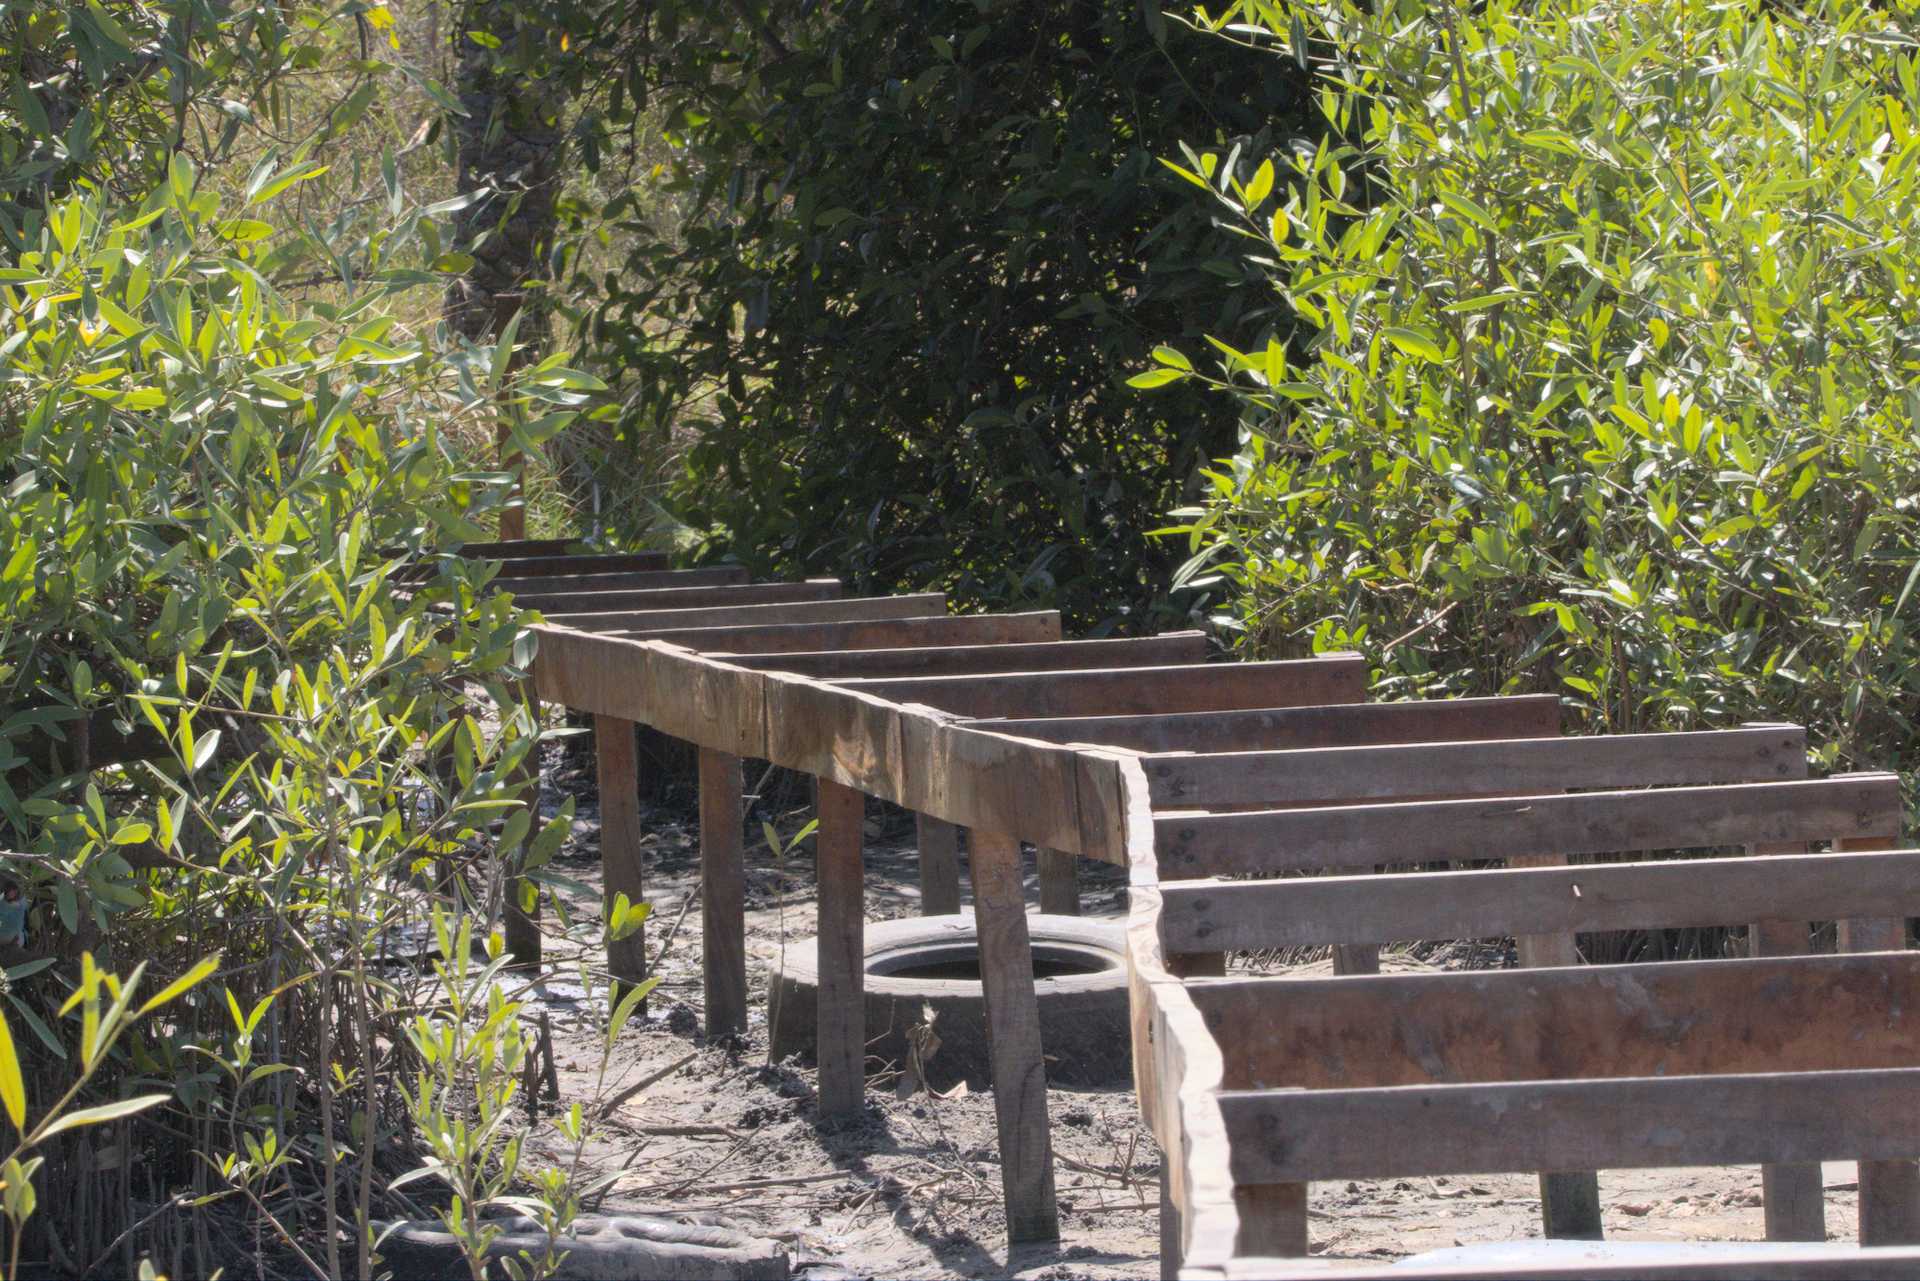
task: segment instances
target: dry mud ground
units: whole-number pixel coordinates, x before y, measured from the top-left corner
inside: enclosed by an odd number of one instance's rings
[[[611,1096],[665,1070],[659,1081],[613,1108],[580,1158],[584,1168],[611,1181],[600,1211],[658,1213],[724,1221],[788,1242],[798,1276],[814,1277],[1069,1278],[1157,1277],[1157,1149],[1127,1090],[1050,1092],[1062,1235],[1054,1246],[1006,1247],[991,1095],[898,1098],[885,1073],[870,1078],[865,1119],[854,1125],[816,1126],[810,1066],[768,1064],[764,995],[783,940],[811,936],[814,910],[811,853],[805,846],[781,861],[758,839],[748,848],[748,979],[756,1004],[747,1036],[712,1045],[701,1036],[701,952],[697,846],[687,804],[667,804],[645,814],[649,955],[664,951],[647,1017],[628,1025],[602,1081],[595,1014],[572,982],[549,983],[536,1000],[550,1015],[561,1105]],[[1314,1185],[1310,1209],[1314,1253],[1332,1258],[1385,1259],[1447,1246],[1539,1236],[1539,1191],[1532,1175]],[[1761,1240],[1764,1234],[1757,1167],[1602,1173],[1606,1235],[1619,1240]],[[581,755],[553,753],[547,773],[547,805],[570,793],[577,802],[574,834],[555,868],[589,893],[568,896],[578,923],[599,917],[598,801]],[[911,819],[872,809],[868,822],[867,911],[870,921],[917,914],[917,863]],[[1083,910],[1090,915],[1123,915],[1125,890],[1118,870],[1081,863]],[[1828,1165],[1828,1235],[1850,1241],[1856,1228],[1852,1165]],[[566,1163],[574,1153],[546,1126],[535,1144],[541,1158]],[[767,803],[789,831],[805,816],[803,795]],[[549,938],[550,955],[564,961],[581,954],[581,944]],[[1388,957],[1388,968],[1419,968],[1417,960]]]

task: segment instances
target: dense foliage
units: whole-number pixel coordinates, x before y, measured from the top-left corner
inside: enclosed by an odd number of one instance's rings
[[[12,5],[0,147],[12,169],[0,269],[0,811],[7,986],[0,1040],[0,1100],[21,1137],[22,1164],[4,1169],[5,1274],[95,1271],[119,1250],[159,1251],[200,1276],[233,1261],[219,1224],[242,1225],[258,1267],[285,1251],[307,1273],[371,1275],[372,1223],[410,1172],[434,1175],[449,1222],[478,1255],[487,1204],[528,1191],[513,1103],[526,1036],[496,974],[509,959],[489,932],[539,881],[568,824],[536,822],[524,779],[538,733],[518,689],[532,651],[522,616],[484,589],[485,566],[423,560],[423,548],[465,540],[503,496],[501,477],[469,465],[455,442],[464,429],[535,445],[568,425],[592,380],[549,359],[515,369],[513,328],[481,347],[420,324],[463,259],[446,251],[445,204],[423,207],[409,196],[392,138],[375,166],[328,172],[335,144],[405,72],[372,56],[393,19],[383,8],[226,7],[185,0],[142,6]],[[457,916],[460,940],[491,959],[395,971],[400,940],[449,934]],[[122,975],[143,966],[179,999],[136,1028]],[[153,1109],[104,1151],[84,1127]],[[537,1180],[543,1213],[570,1213],[565,1177]],[[325,108],[290,105],[324,76]]]
[[[1920,684],[1920,512],[1920,356],[1915,266],[1920,245],[1920,112],[1913,5],[1575,1],[1478,5],[1247,0],[1213,16],[1217,28],[1314,68],[1329,139],[1266,160],[1203,154],[1176,163],[1243,238],[1246,269],[1301,319],[1257,339],[1165,352],[1140,386],[1211,384],[1244,410],[1243,446],[1187,518],[1196,576],[1215,571],[1234,589],[1232,616],[1252,649],[1355,647],[1374,658],[1384,693],[1559,689],[1599,727],[1621,730],[1788,718],[1806,723],[1832,763],[1909,767]]]
[[[728,553],[765,571],[842,573],[866,588],[946,587],[960,603],[1058,603],[1084,626],[1110,625],[1162,598],[1174,560],[1146,537],[1204,460],[1232,446],[1233,410],[1196,392],[1145,401],[1124,388],[1124,376],[1166,335],[1230,329],[1274,308],[1273,299],[1241,289],[1209,220],[1153,158],[1184,137],[1263,148],[1305,114],[1299,79],[1256,54],[1221,48],[1130,0],[1052,0],[1038,4],[865,0],[758,23],[661,7],[617,49],[628,60],[606,117],[608,166],[639,95],[664,116],[671,149],[611,200],[619,256],[582,254],[573,285],[598,291],[582,301],[597,371],[626,378],[622,432],[634,449],[678,428],[691,439],[672,509],[704,537],[709,554]]]

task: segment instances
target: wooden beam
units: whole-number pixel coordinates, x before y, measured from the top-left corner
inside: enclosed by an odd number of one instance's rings
[[[1769,1164],[1762,1167],[1763,1209],[1766,1236],[1769,1241],[1826,1241],[1823,1171],[1818,1164]],[[1788,921],[1760,918],[1748,924],[1748,954],[1754,959],[1806,955],[1811,951],[1809,920]],[[1806,842],[1748,844],[1749,856],[1805,856],[1809,850]],[[1847,869],[1838,867],[1836,874],[1844,877]]]
[[[744,855],[742,845],[743,764],[738,756],[703,747],[699,753],[699,788],[702,885],[703,967],[707,1035],[713,1037],[747,1030],[747,988],[744,939]]]
[[[1055,610],[1005,615],[950,615],[942,613],[894,619],[698,627],[663,626],[626,633],[631,638],[657,640],[682,645],[704,652],[736,655],[839,650],[861,650],[911,646],[947,646],[1056,641],[1060,634],[1060,616]]]
[[[1161,715],[1057,717],[1018,717],[980,721],[972,727],[1046,741],[1096,743],[1119,749],[1151,753],[1190,752],[1230,752],[1444,740],[1501,739],[1556,735],[1560,732],[1559,699],[1550,695],[1524,695],[1512,697],[1349,704]]]
[[[1643,963],[1524,971],[1476,971],[1346,978],[1190,979],[1188,991],[1222,1048],[1225,1086],[1231,1089],[1304,1088],[1314,1090],[1625,1077],[1673,1077],[1911,1067],[1920,1023],[1920,953]]]
[[[603,873],[603,897],[609,911],[620,893],[637,909],[645,902],[641,841],[643,833],[639,807],[636,725],[626,719],[601,715],[593,719],[601,822],[600,845]],[[644,924],[622,939],[608,938],[608,970],[613,984],[612,1001],[617,1005],[624,985],[638,985],[648,977]]]
[[[1408,940],[1503,937],[1523,933],[1565,933],[1741,924],[1792,911],[1800,922],[1838,919],[1892,907],[1920,916],[1920,850],[1581,864],[1576,866],[1304,877],[1269,881],[1187,881],[1162,884],[1161,938],[1170,952],[1315,947],[1345,942],[1387,943]]]
[[[824,778],[819,780],[818,827],[815,839],[818,907],[817,1012],[818,1113],[821,1117],[854,1118],[863,1111],[865,1046],[863,825],[865,799],[862,793]]]
[[[1040,909],[1044,914],[1080,915],[1080,902],[1076,857],[1071,853],[1042,846],[1036,849],[1036,859]]]
[[[1034,984],[1031,950],[1020,873],[1020,843],[1012,838],[975,829],[971,834],[970,853],[978,946],[988,1028],[989,1052],[1009,1238],[1014,1243],[1057,1240],[1059,1236],[1042,1043]]]
[[[958,847],[961,828],[925,814],[915,814],[921,885],[921,915],[944,915],[958,913],[961,909],[960,875]]]
[[[1171,814],[1155,821],[1162,879],[1183,879],[1222,874],[1340,868],[1557,852],[1567,855],[1705,847],[1872,834],[1900,821],[1902,798],[1897,774],[1859,773],[1818,780],[1278,810],[1225,814]]]
[[[1193,809],[1256,804],[1287,805],[1417,796],[1448,796],[1547,791],[1562,788],[1622,788],[1684,783],[1703,785],[1804,777],[1806,732],[1796,726],[1718,731],[1398,744],[1222,753],[1151,755],[1145,763],[1156,807]]]
[[[839,599],[843,589],[837,578],[791,583],[759,583],[717,586],[677,585],[648,589],[520,593],[511,581],[504,586],[518,607],[561,618],[582,612],[647,611],[690,608],[778,604]]]
[[[502,560],[498,578],[503,579],[538,576],[649,571],[660,571],[668,568],[669,556],[661,552],[599,553],[594,554],[535,556]]]
[[[539,556],[557,556],[569,554],[569,548],[583,546],[585,540],[579,539],[553,538],[549,539],[526,539],[481,541],[466,543],[452,550],[452,554],[471,559],[522,559]]]
[[[595,593],[685,587],[710,587],[747,584],[749,574],[742,568],[729,566],[707,569],[633,571],[621,573],[527,576],[512,579],[502,586],[518,598],[539,595]]]
[[[1859,1167],[1859,1241],[1867,1246],[1920,1244],[1920,1163],[1913,1159],[1915,1150],[1897,1158],[1871,1161],[1863,1159]],[[1849,914],[1838,923],[1838,947],[1841,952],[1895,952],[1906,959],[1908,912],[1899,908],[1897,899],[1889,898],[1867,913]],[[1890,845],[1899,840],[1903,815],[1895,811],[1881,827],[1870,833],[1844,832],[1833,841],[1837,851],[1856,850],[1867,844]]]
[[[1920,1275],[1920,1251],[1909,1248],[1864,1249],[1819,1245],[1775,1253],[1770,1245],[1742,1242],[1715,1242],[1711,1253],[1652,1258],[1644,1252],[1597,1258],[1533,1259],[1524,1263],[1474,1262],[1422,1264],[1415,1260],[1330,1267],[1325,1262],[1249,1256],[1232,1259],[1210,1275],[1223,1281],[1522,1281],[1710,1281],[1911,1281]]]
[[[545,621],[583,631],[628,634],[701,627],[732,627],[764,624],[861,621],[924,616],[943,612],[946,600],[940,592],[908,595],[736,606],[725,605],[696,608],[592,612],[562,612],[549,615]]]
[[[895,701],[918,703],[974,718],[1025,714],[1080,716],[1103,712],[1138,714],[1228,710],[1232,708],[1322,704],[1364,698],[1367,664],[1359,657],[1326,657],[1306,660],[1259,663],[1225,663],[1182,666],[841,681],[838,685]]]
[[[1233,1143],[1229,1164],[1235,1182],[1249,1184],[1551,1170],[1578,1167],[1637,1168],[1905,1158],[1920,1149],[1920,1068],[1421,1086],[1376,1089],[1223,1091],[1217,1101]]]
[[[1205,657],[1205,636],[1198,631],[1132,639],[878,649],[832,650],[782,654],[732,655],[724,651],[705,651],[741,666],[800,674],[819,679],[869,678],[1046,671],[1198,662]]]

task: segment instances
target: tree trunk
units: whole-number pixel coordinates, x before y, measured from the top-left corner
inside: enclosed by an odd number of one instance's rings
[[[473,256],[473,265],[448,288],[444,314],[454,331],[475,342],[493,342],[525,304],[533,305],[516,334],[529,354],[544,348],[548,334],[546,311],[535,285],[544,279],[545,256],[554,239],[556,199],[564,137],[565,92],[555,77],[541,77],[551,33],[537,23],[519,24],[520,8],[503,0],[474,0],[465,7],[456,36],[459,58],[457,94],[467,116],[453,118],[460,192],[482,192],[480,200],[453,215],[457,247]],[[516,471],[515,495],[524,501],[524,460],[511,452],[504,425],[497,440],[502,468]],[[512,540],[526,536],[523,504],[502,511],[499,537]],[[488,48],[468,37],[476,29],[499,40],[499,48]]]

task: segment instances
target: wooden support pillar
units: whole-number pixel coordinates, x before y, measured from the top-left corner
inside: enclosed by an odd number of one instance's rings
[[[698,768],[699,782],[703,936],[703,967],[707,1035],[714,1036],[745,1031],[747,1024],[747,997],[744,906],[745,884],[742,826],[743,783],[741,758],[729,753],[701,747]]]
[[[636,727],[634,722],[607,715],[594,716],[594,735],[600,803],[604,901],[609,909],[621,893],[636,907],[644,901]],[[607,965],[612,982],[611,1001],[617,1005],[625,985],[639,985],[648,975],[644,924],[621,939],[608,938]]]
[[[1372,944],[1335,944],[1332,950],[1333,970],[1336,975],[1376,975],[1380,973],[1380,959],[1379,946]]]
[[[1076,916],[1080,914],[1080,899],[1077,875],[1077,856],[1068,852],[1039,846],[1036,852],[1039,887],[1040,909],[1043,913]]]
[[[541,780],[537,738],[541,716],[541,707],[532,679],[517,682],[514,688],[527,706],[536,740],[516,774],[527,789],[522,801],[532,819],[526,840],[513,854],[510,867],[506,869],[503,912],[504,946],[518,968],[538,968],[542,960],[542,941],[539,904],[536,896],[531,912],[522,906],[522,897],[530,890],[537,895],[537,887],[520,875],[528,847],[538,827]]]
[[[1309,1254],[1308,1183],[1235,1186],[1233,1193],[1240,1228],[1234,1252],[1240,1256],[1301,1258]]]
[[[818,830],[815,837],[818,911],[817,1012],[818,1113],[822,1117],[858,1117],[864,1105],[865,1017],[864,994],[864,893],[863,874],[864,794],[824,778],[819,780]]]
[[[1910,1159],[1859,1161],[1859,1241],[1862,1246],[1906,1245],[1920,1243],[1920,1162]],[[1904,917],[1847,920],[1839,923],[1839,950],[1843,952],[1897,951],[1906,949],[1906,922]],[[1835,840],[1835,851],[1895,849],[1899,844],[1898,831],[1875,837]]]
[[[970,834],[970,865],[988,1030],[990,1062],[1009,1237],[1012,1243],[1058,1240],[1059,1230],[1047,1105],[1046,1081],[1021,872],[1021,849],[1016,839],[975,829]]]
[[[1598,1240],[1604,1237],[1596,1171],[1540,1172],[1543,1235],[1548,1238]],[[1521,968],[1567,967],[1580,964],[1576,940],[1572,933],[1521,935],[1516,938],[1517,959]],[[1511,857],[1510,867],[1566,867],[1566,857],[1556,854]]]
[[[940,915],[957,914],[961,909],[959,866],[959,842],[961,829],[956,825],[922,814],[915,814],[920,864],[922,915]]]
[[[1762,1170],[1766,1238],[1770,1241],[1826,1241],[1822,1168],[1818,1162],[1763,1165]],[[1749,927],[1749,954],[1753,957],[1803,956],[1811,950],[1809,921],[1771,920],[1752,923]],[[1752,844],[1746,848],[1751,855],[1806,854],[1806,843],[1775,843]]]

